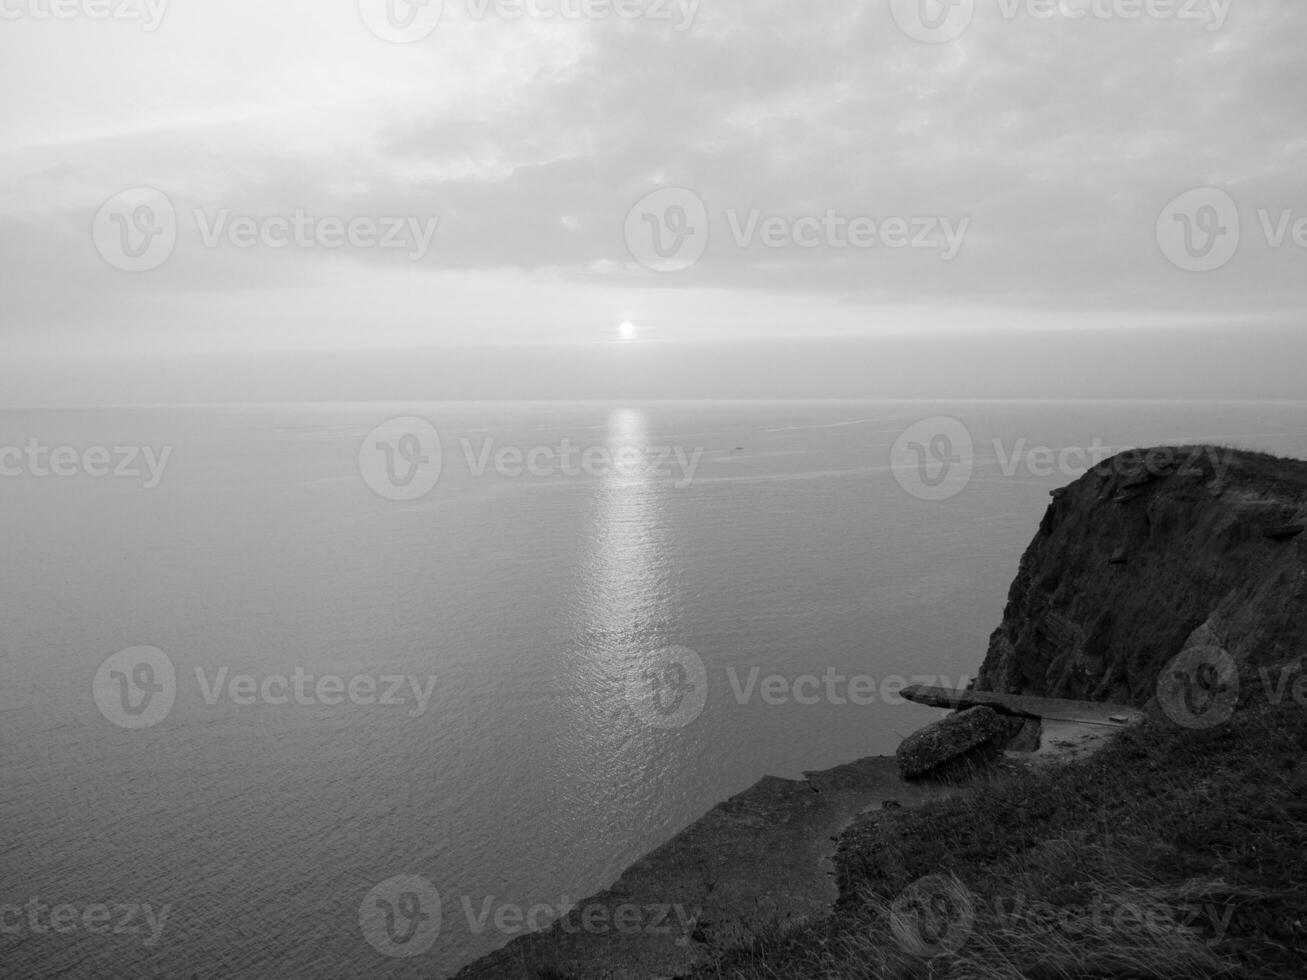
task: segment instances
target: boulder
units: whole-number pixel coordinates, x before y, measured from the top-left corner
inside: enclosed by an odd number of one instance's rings
[[[986,707],[974,707],[933,723],[905,738],[895,753],[901,775],[906,779],[918,778],[928,774],[939,774],[956,769],[959,761],[965,764],[996,753],[1009,734],[1009,724],[994,710]]]

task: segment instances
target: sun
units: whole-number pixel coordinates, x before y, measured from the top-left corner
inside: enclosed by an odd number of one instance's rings
[[[624,342],[632,342],[637,339],[639,331],[637,325],[629,321],[623,321],[618,328],[618,334],[620,339]]]

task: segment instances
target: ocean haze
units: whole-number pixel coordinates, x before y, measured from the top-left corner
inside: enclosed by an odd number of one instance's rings
[[[427,400],[505,401],[659,399],[733,400],[911,398],[953,398],[1250,400],[1300,398],[1304,391],[1299,365],[1307,360],[1307,332],[1300,324],[1252,321],[1236,331],[1198,324],[1093,330],[996,330],[961,333],[897,334],[871,338],[816,336],[805,339],[760,338],[748,341],[669,341],[369,350],[273,351],[195,355],[129,352],[115,357],[18,353],[0,365],[0,405],[120,405]]]

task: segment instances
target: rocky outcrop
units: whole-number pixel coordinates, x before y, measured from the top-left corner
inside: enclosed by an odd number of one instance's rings
[[[969,763],[981,762],[987,757],[997,757],[1009,733],[1009,725],[991,708],[978,705],[935,722],[913,733],[903,740],[896,753],[900,774],[906,779],[915,779],[930,775],[946,776]]]
[[[1054,496],[1034,540],[1022,558],[1000,627],[993,634],[975,687],[979,690],[1148,706],[1163,668],[1182,652],[1199,647],[1220,647],[1252,678],[1260,668],[1290,664],[1307,652],[1307,537],[1289,533],[1307,519],[1307,463],[1217,447],[1185,447],[1126,454],[1103,463]],[[1251,696],[1255,686],[1245,684],[1244,695]]]

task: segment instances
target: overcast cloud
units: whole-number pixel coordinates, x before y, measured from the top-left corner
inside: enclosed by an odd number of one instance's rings
[[[8,95],[0,104],[0,337],[12,363],[78,351],[80,356],[609,343],[623,321],[637,325],[641,341],[734,343],[1027,330],[1296,327],[1307,297],[1307,73],[1307,6],[1295,0],[1079,0],[1056,4],[980,0],[956,38],[934,43],[911,38],[911,4],[850,0],[646,0],[642,19],[575,17],[580,0],[544,0],[512,18],[514,5],[448,0],[429,36],[390,44],[368,28],[385,9],[364,0],[109,1],[103,21],[96,0],[0,0],[0,52]],[[156,189],[176,214],[175,239],[158,265],[127,272],[103,252],[117,234],[136,235],[137,188]],[[1223,190],[1237,211],[1238,238],[1228,238],[1231,213],[1197,198],[1186,216],[1165,211],[1178,196],[1199,187]],[[659,188],[681,195],[652,217],[631,210]],[[635,229],[681,250],[662,265]],[[1188,231],[1194,272],[1167,249]],[[969,11],[924,0],[926,15],[961,16]],[[333,218],[357,240],[330,249],[340,230],[320,221]],[[398,14],[432,15],[395,0]]]

